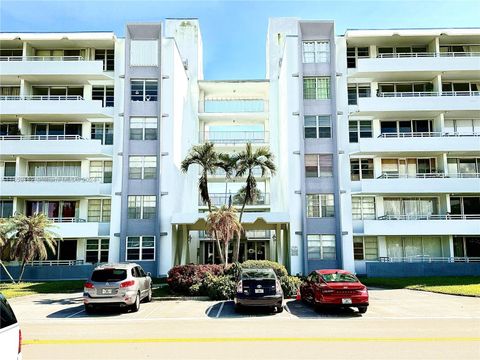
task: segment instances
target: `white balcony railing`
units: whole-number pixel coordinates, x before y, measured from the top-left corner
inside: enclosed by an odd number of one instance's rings
[[[436,91],[422,91],[418,92],[379,92],[376,97],[389,97],[387,98],[396,97],[427,97],[448,96],[452,96],[456,97],[461,96],[480,96],[480,91],[444,91],[440,92]]]
[[[200,112],[211,113],[239,113],[248,112],[252,113],[259,112],[264,112],[268,111],[268,101],[261,99],[205,99],[204,101],[200,101],[199,104]]]
[[[400,214],[398,215],[385,215],[377,217],[377,220],[480,220],[480,214],[447,214],[443,215],[439,214],[414,215],[413,215]]]
[[[230,144],[235,145],[235,144],[258,143],[267,143],[269,140],[269,132],[259,131],[205,131],[200,133],[200,142],[205,142],[209,141],[215,144]]]
[[[435,262],[450,263],[461,262],[465,263],[474,262],[480,262],[480,257],[433,257],[426,255],[416,255],[418,256],[398,257],[379,257],[378,261],[381,262],[429,262],[427,263]]]
[[[383,133],[378,136],[380,138],[401,138],[422,137],[456,137],[473,136],[475,137],[480,136],[480,132],[402,132],[400,133]]]
[[[85,260],[36,260],[29,262],[28,265],[33,266],[66,266],[81,265],[85,264]]]
[[[70,182],[93,183],[100,183],[102,179],[96,178],[89,178],[74,176],[5,176],[1,178],[0,177],[0,181],[7,182],[16,182],[20,183],[25,182]]]
[[[407,174],[391,173],[387,172],[383,174],[377,178],[380,179],[406,179],[413,178],[417,179],[448,178],[480,178],[480,173],[456,173],[452,174],[438,173],[425,173]]]
[[[480,52],[438,52],[440,53],[434,52],[423,52],[419,53],[388,53],[378,54],[376,58],[402,58],[423,57],[476,57],[480,56]]]
[[[51,140],[55,141],[64,140],[90,140],[78,135],[6,135],[4,136],[0,136],[0,141],[15,140]]]
[[[241,206],[242,202],[237,199],[234,194],[216,193],[210,193],[210,198],[212,205],[217,206],[228,205],[231,197],[232,205],[237,206]],[[247,204],[247,206],[251,206],[268,205],[270,204],[270,193],[261,193],[253,202],[252,204]],[[200,196],[199,197],[199,206],[205,206]]]
[[[84,100],[83,96],[77,95],[29,95],[25,96],[0,96],[0,101],[75,101]]]
[[[0,61],[86,61],[86,59],[81,56],[0,56]]]
[[[59,217],[57,218],[48,218],[55,223],[84,223],[87,221],[84,219],[73,217]]]

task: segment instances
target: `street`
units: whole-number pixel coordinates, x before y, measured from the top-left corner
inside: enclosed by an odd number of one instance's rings
[[[232,302],[193,301],[155,301],[142,305],[139,313],[123,313],[107,310],[94,315],[85,315],[81,301],[81,293],[69,294],[41,295],[12,299],[11,303],[20,321],[24,338],[23,359],[220,359],[343,359],[347,358],[370,359],[478,359],[480,355],[480,298],[461,297],[406,290],[375,290],[370,291],[371,306],[364,316],[352,310],[317,312],[299,301],[289,300],[282,314],[268,314],[258,310],[240,314],[235,314]]]

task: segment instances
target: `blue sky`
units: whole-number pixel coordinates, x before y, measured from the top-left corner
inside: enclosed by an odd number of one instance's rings
[[[347,28],[371,28],[480,27],[480,0],[441,0],[425,1],[417,0],[349,1],[345,0],[327,1],[139,1],[113,1],[108,0],[96,1],[48,1],[0,0],[0,31],[16,32],[57,31],[61,32],[76,31],[113,31],[119,36],[123,36],[125,23],[139,21],[157,21],[170,17],[192,17],[199,18],[204,44],[204,70],[206,79],[244,79],[265,77],[265,42],[269,17],[293,16],[305,19],[324,19],[335,20],[337,34],[343,34]]]

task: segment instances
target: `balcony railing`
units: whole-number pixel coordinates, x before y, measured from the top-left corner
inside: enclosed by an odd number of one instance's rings
[[[89,178],[74,176],[5,176],[1,178],[0,177],[0,181],[9,182],[20,182],[18,183],[25,182],[71,182],[94,183],[100,183],[102,179],[96,178]]]
[[[383,133],[378,136],[380,138],[400,138],[421,137],[458,137],[473,136],[475,137],[480,136],[480,132],[401,132],[399,133]]]
[[[480,91],[444,91],[440,92],[436,91],[422,91],[418,92],[379,92],[376,97],[390,97],[388,98],[395,97],[426,97],[449,96],[480,96]]]
[[[29,262],[28,265],[33,266],[66,266],[81,265],[85,264],[85,260],[36,260]]]
[[[86,59],[81,56],[0,56],[0,61],[85,61]]]
[[[200,112],[211,113],[231,113],[254,112],[266,112],[268,109],[268,104],[266,100],[260,99],[207,99],[199,103]]]
[[[443,215],[439,214],[419,215],[410,215],[400,214],[398,215],[385,215],[377,217],[377,220],[480,220],[480,214],[447,214]]]
[[[450,263],[461,262],[465,263],[474,262],[480,262],[480,257],[433,257],[426,255],[416,255],[418,256],[398,257],[379,257],[379,262],[429,262],[427,263],[435,262]]]
[[[271,237],[271,231],[269,230],[247,230],[245,233],[246,238],[249,239],[256,239],[269,240]],[[210,240],[212,239],[210,235],[207,231],[199,231],[199,238],[203,240]]]
[[[255,143],[267,143],[269,140],[269,132],[259,131],[205,131],[200,133],[200,142],[205,142],[209,141],[215,144],[230,144],[234,145],[238,144]]]
[[[434,52],[423,52],[419,53],[388,53],[378,54],[376,58],[402,58],[423,57],[473,57],[480,56],[480,52],[438,52],[440,53]]]
[[[56,218],[48,218],[55,223],[84,223],[87,221],[84,219],[73,217],[58,217]]]
[[[84,100],[83,96],[77,95],[28,95],[26,96],[0,96],[0,101],[73,101]]]
[[[243,203],[236,198],[235,194],[215,193],[209,193],[212,205],[217,206],[228,205],[231,197],[232,201],[232,205],[241,206]],[[247,206],[252,205],[250,206],[269,205],[270,203],[270,193],[261,193],[255,200],[252,204],[247,204]],[[199,199],[199,206],[205,206],[200,196]]]
[[[403,179],[414,178],[418,179],[421,178],[425,179],[438,178],[480,178],[480,173],[456,173],[452,174],[438,173],[426,173],[406,174],[402,174],[390,172],[386,172],[377,178],[380,179]]]
[[[51,140],[55,141],[62,140],[90,140],[78,135],[7,135],[3,136],[0,136],[0,141],[9,140],[20,140],[24,141],[39,140]]]
[[[215,176],[221,176],[225,177],[226,174],[224,170],[218,167],[212,175]],[[252,169],[252,174],[256,177],[260,177],[262,174],[262,172],[260,168],[256,167]],[[201,169],[199,169],[199,174],[201,174]],[[233,172],[232,177],[235,177],[235,173],[234,174]],[[244,175],[244,177],[248,176],[248,173]],[[265,175],[268,176],[268,174]]]

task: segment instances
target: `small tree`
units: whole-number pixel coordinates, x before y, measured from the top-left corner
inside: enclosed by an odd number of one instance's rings
[[[13,229],[13,233],[10,239],[12,252],[13,256],[17,259],[21,261],[21,271],[19,276],[18,283],[22,280],[26,264],[31,261],[37,259],[42,260],[46,259],[48,255],[47,248],[49,248],[55,255],[57,242],[58,235],[49,230],[54,225],[45,214],[38,214],[28,217],[22,214],[16,214],[11,220]]]
[[[6,250],[7,248],[8,250],[9,241],[8,237],[11,232],[12,228],[12,223],[8,220],[10,219],[0,218],[0,265],[4,271],[13,283],[15,283],[14,279],[7,269],[2,260],[2,256]]]
[[[228,264],[228,246],[231,239],[236,236],[240,239],[242,230],[242,226],[238,219],[236,208],[223,206],[210,212],[207,219],[207,229],[217,241],[223,245],[224,255],[221,257],[226,268]]]

